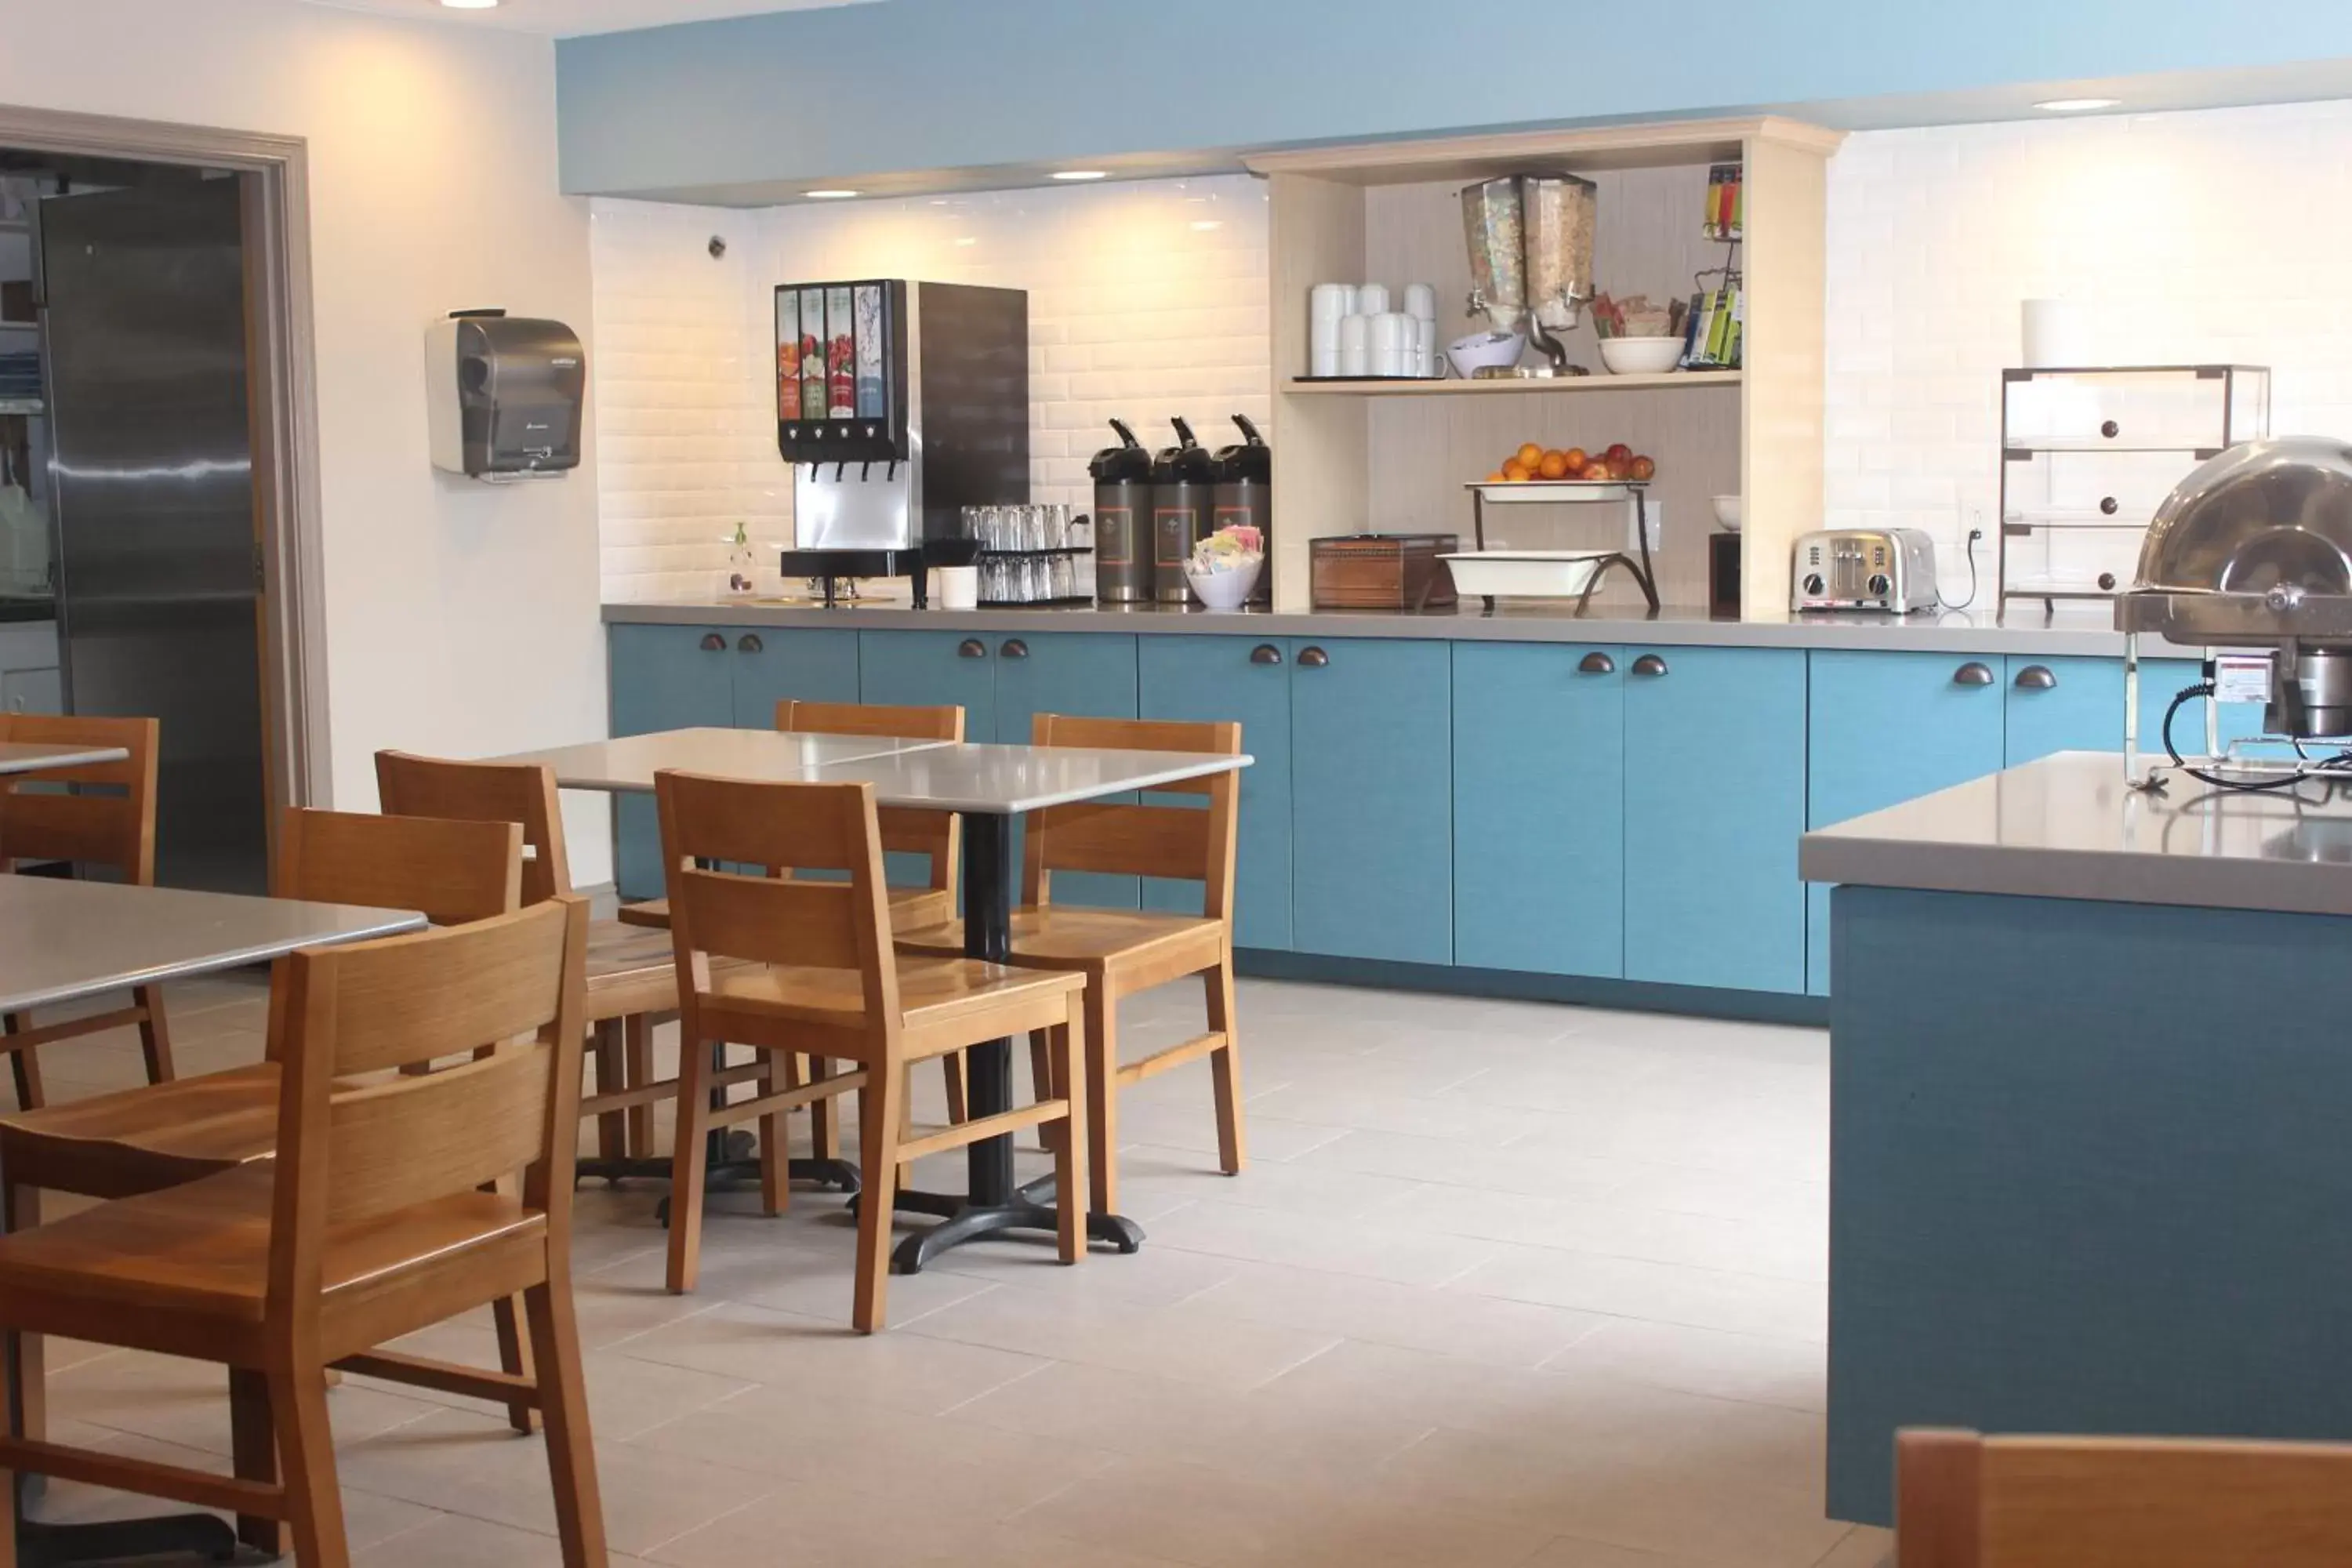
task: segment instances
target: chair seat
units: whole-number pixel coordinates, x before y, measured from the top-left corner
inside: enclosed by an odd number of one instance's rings
[[[0,1294],[22,1291],[113,1307],[258,1323],[264,1314],[276,1163],[260,1161],[155,1193],[104,1203],[58,1221],[0,1238]],[[322,1294],[331,1309],[338,1296],[382,1287],[417,1268],[464,1268],[470,1254],[544,1233],[545,1217],[499,1194],[469,1192],[392,1214],[329,1228],[322,1247]]]
[[[1068,994],[1084,989],[1083,974],[1013,968],[958,957],[942,959],[900,958],[898,973],[907,1054],[917,1057],[965,1047],[988,1036],[980,1026],[994,1015],[1008,1018],[1057,1011]],[[857,1030],[866,1009],[862,978],[856,971],[772,966],[741,969],[716,975],[705,1002],[707,1018],[722,1016],[847,1030]],[[1033,1026],[1007,1021],[1000,1026],[1008,1035]]]
[[[99,1197],[127,1196],[270,1155],[278,1134],[279,1069],[276,1063],[266,1063],[105,1094],[0,1119],[0,1167],[19,1183]]]
[[[677,1010],[675,955],[667,931],[614,921],[596,921],[590,927],[587,955],[587,1011],[592,1021]]]
[[[953,900],[946,889],[925,888],[901,888],[889,889],[888,900],[894,931],[905,931],[954,919]],[[670,924],[669,905],[666,898],[621,906],[617,919],[623,924],[667,930]]]
[[[1051,905],[1016,909],[1012,922],[1013,965],[1078,972],[1131,982],[1138,990],[1216,963],[1225,942],[1225,922],[1206,918],[1140,911]],[[963,952],[964,922],[954,920],[898,935],[899,950],[936,956]],[[1138,971],[1157,978],[1137,978]]]

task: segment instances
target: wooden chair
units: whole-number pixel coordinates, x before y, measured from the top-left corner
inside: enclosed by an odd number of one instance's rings
[[[0,1240],[0,1326],[224,1363],[232,1369],[236,1478],[26,1438],[0,1438],[0,1472],[34,1472],[288,1522],[303,1568],[341,1568],[349,1560],[327,1403],[329,1368],[378,1373],[373,1348],[495,1300],[522,1294],[541,1374],[532,1378],[447,1367],[442,1386],[489,1398],[527,1400],[543,1414],[563,1563],[591,1568],[607,1562],[572,1300],[570,1232],[587,913],[585,903],[568,899],[454,929],[299,953],[278,963],[272,991],[284,1030],[277,1158],[98,1207]],[[426,1076],[382,1076],[385,1070],[495,1046],[492,1053]],[[0,1568],[15,1562],[14,1539],[0,1531]],[[520,1195],[492,1189],[520,1169]]]
[[[677,994],[670,945],[665,934],[599,920],[591,926],[587,963],[586,1016],[593,1032],[597,1092],[582,1102],[582,1116],[596,1118],[598,1154],[609,1160],[652,1152],[654,1106],[675,1094],[677,1080],[654,1079],[653,1030],[661,1017],[677,1011]],[[522,893],[526,906],[573,891],[554,777],[545,767],[447,761],[384,751],[375,758],[383,809],[405,816],[520,824],[531,858],[524,865]]]
[[[159,723],[152,719],[0,714],[0,741],[121,747],[131,754],[122,762],[0,777],[0,871],[14,869],[16,861],[68,862],[78,873],[100,868],[134,885],[153,885]],[[150,1084],[164,1083],[174,1076],[162,987],[134,987],[130,1006],[37,1026],[25,1013],[0,1016],[0,1050],[10,1055],[19,1109],[32,1110],[45,1103],[36,1048],[44,1044],[136,1025]]]
[[[2339,1568],[2352,1561],[2352,1445],[2062,1436],[1982,1436],[1973,1432],[1916,1429],[1897,1436],[1897,1568],[2219,1568],[2224,1564],[2261,1564],[2263,1568]]]
[[[11,1234],[39,1225],[42,1191],[114,1200],[161,1191],[270,1157],[278,1133],[284,1029],[274,1010],[261,1063],[94,1097],[0,1119],[0,1211]],[[293,809],[283,815],[272,889],[278,897],[418,910],[437,924],[455,925],[493,917],[517,909],[521,866],[520,829],[509,824],[452,823]],[[35,1439],[47,1433],[42,1341],[27,1334],[19,1341],[21,1429]],[[501,1305],[496,1316],[509,1372],[528,1372],[522,1338],[512,1309]],[[520,1430],[530,1429],[530,1407],[503,1399]]]
[[[1050,1123],[1066,1130],[1055,1160],[1061,1192],[1081,1190],[1085,1144],[1084,975],[1020,971],[962,958],[902,959],[893,949],[885,894],[881,832],[870,784],[758,784],[663,771],[656,778],[682,1012],[682,1079],[675,1150],[667,1285],[679,1293],[694,1287],[698,1259],[706,1136],[710,1126],[761,1119],[764,1185],[772,1199],[782,1185],[784,1111],[856,1089],[862,1167],[853,1322],[863,1332],[883,1325],[898,1165],[1023,1127]],[[1065,1094],[913,1139],[901,1138],[901,1110],[909,1066],[1003,1036],[1041,1028],[1055,1031],[1052,1069]],[[703,1088],[704,1042],[720,1041],[854,1065],[851,1071],[712,1111]],[[1076,1263],[1086,1249],[1085,1215],[1075,1202],[1060,1208],[1060,1258]],[[847,872],[846,882],[700,869],[701,863]],[[709,963],[719,957],[745,962],[721,970]]]
[[[1177,804],[1080,803],[1034,813],[1025,820],[1023,899],[1013,918],[1013,964],[1085,974],[1092,1202],[1096,1213],[1117,1212],[1118,1089],[1205,1056],[1211,1059],[1221,1167],[1229,1175],[1244,1168],[1245,1149],[1234,1013],[1232,912],[1238,814],[1238,769],[1151,792],[1205,796],[1205,811]],[[1240,754],[1238,724],[1144,721],[1038,714],[1032,722],[1034,745]],[[1135,1062],[1119,1064],[1116,1024],[1119,999],[1196,974],[1204,982],[1207,1032]],[[1056,906],[1050,901],[1052,874],[1059,869],[1198,881],[1204,888],[1202,916]],[[961,921],[901,935],[902,949],[934,955],[962,952]],[[1045,1073],[1054,1054],[1043,1039],[1032,1038],[1033,1073]]]

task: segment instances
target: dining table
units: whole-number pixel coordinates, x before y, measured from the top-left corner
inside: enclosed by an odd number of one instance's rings
[[[187,979],[274,959],[302,948],[373,939],[421,929],[427,922],[418,912],[29,875],[0,874],[0,1016],[63,1005],[136,986]],[[14,1501],[17,1561],[24,1568],[184,1553],[227,1560],[238,1543],[231,1527],[212,1514],[187,1514],[83,1524],[48,1524],[28,1517],[31,1477],[20,1477]],[[22,1431],[16,1339],[6,1339],[10,1430]]]
[[[877,805],[956,813],[961,815],[965,952],[969,957],[1003,964],[1012,958],[1014,825],[1028,812],[1159,788],[1252,765],[1250,755],[908,740],[881,748],[869,740],[753,731],[679,730],[498,758],[495,762],[548,766],[560,787],[619,795],[651,793],[656,772],[673,770],[791,782],[863,783],[872,786]],[[1056,1233],[1055,1202],[1076,1195],[1054,1194],[1050,1176],[1024,1186],[1015,1178],[1013,1136],[1006,1132],[967,1147],[967,1190],[960,1194],[901,1188],[895,1207],[936,1217],[942,1223],[906,1236],[893,1256],[895,1271],[912,1274],[950,1248],[1010,1232]],[[966,1052],[968,1112],[976,1119],[1013,1109],[1013,1041],[998,1037]],[[1132,1254],[1145,1239],[1141,1227],[1125,1215],[1089,1214],[1088,1236]],[[757,772],[714,765],[723,751]],[[814,742],[848,741],[838,752]]]

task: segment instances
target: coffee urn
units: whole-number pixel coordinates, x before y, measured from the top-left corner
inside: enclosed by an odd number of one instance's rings
[[[1153,576],[1155,599],[1162,605],[1184,605],[1190,600],[1191,591],[1185,571],[1194,542],[1207,535],[1213,500],[1216,463],[1212,452],[1199,445],[1184,418],[1171,419],[1180,443],[1157,453],[1152,468],[1155,560]]]
[[[1109,420],[1121,444],[1097,451],[1088,467],[1094,484],[1094,553],[1097,602],[1107,605],[1146,604],[1153,598],[1154,551],[1152,522],[1154,502],[1153,458],[1123,421]]]
[[[1271,449],[1248,416],[1237,414],[1231,416],[1244,437],[1244,442],[1217,450],[1210,532],[1232,526],[1249,526],[1257,531],[1262,551],[1271,560]],[[1252,605],[1266,607],[1271,602],[1272,572],[1261,569],[1247,603]]]

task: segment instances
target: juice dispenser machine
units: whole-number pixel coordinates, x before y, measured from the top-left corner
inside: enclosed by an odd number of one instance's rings
[[[963,507],[1024,502],[1031,484],[1026,294],[1020,290],[892,279],[781,285],[776,290],[779,449],[794,467],[793,548],[782,554],[782,575],[824,579],[829,603],[837,579],[908,575],[919,608],[926,603],[924,567],[973,548],[961,540]]]

